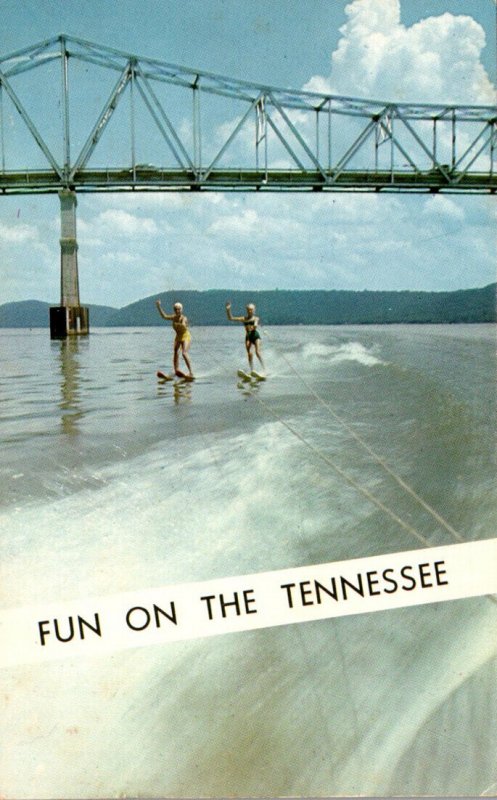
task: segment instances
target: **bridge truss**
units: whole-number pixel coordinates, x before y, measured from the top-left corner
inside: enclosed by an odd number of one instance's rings
[[[69,190],[80,192],[119,191],[337,191],[493,193],[497,190],[497,106],[395,103],[283,89],[236,80],[125,53],[65,35],[59,36],[0,58],[0,194],[48,193]]]

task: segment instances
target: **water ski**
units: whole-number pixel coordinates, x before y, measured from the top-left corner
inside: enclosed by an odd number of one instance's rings
[[[258,381],[262,381],[266,380],[266,376],[261,374],[254,370],[252,370],[250,374],[252,378],[253,378]]]
[[[176,377],[180,378],[180,379],[188,381],[192,381],[195,379],[194,376],[185,374],[179,369],[175,371],[175,373]]]
[[[173,375],[169,375],[160,370],[158,370],[156,374],[159,379],[163,381],[171,381],[175,378],[174,377]]]
[[[240,368],[237,372],[237,375],[245,381],[250,381],[252,376]]]

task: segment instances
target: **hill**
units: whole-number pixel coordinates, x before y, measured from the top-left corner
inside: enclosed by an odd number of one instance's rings
[[[39,328],[49,327],[49,307],[54,304],[33,300],[7,303],[0,306],[0,328]],[[96,305],[89,305],[90,323],[97,327],[106,326],[111,316],[116,313],[117,309],[111,307]]]
[[[355,324],[489,322],[496,321],[496,283],[482,288],[445,292],[377,291],[308,290],[237,291],[227,290],[194,291],[188,290],[163,293],[159,295],[164,309],[169,313],[175,300],[181,300],[192,325],[221,325],[227,323],[224,307],[227,299],[232,301],[234,315],[243,314],[245,305],[250,301],[256,304],[258,314],[265,324],[283,325],[308,324]],[[119,326],[144,326],[161,324],[161,320],[155,308],[156,295],[128,305],[111,316],[108,324]]]
[[[311,290],[278,290],[256,291],[210,290],[206,291],[178,290],[144,298],[121,309],[104,306],[90,305],[90,326],[138,327],[164,324],[155,307],[155,301],[159,296],[164,309],[169,313],[175,300],[181,301],[192,325],[226,325],[225,302],[231,299],[234,315],[242,315],[248,301],[256,304],[257,312],[264,324],[278,325],[315,324],[380,324],[403,323],[476,323],[497,321],[496,306],[496,283],[485,287],[447,292]],[[0,305],[0,327],[49,327],[49,305],[35,300]]]

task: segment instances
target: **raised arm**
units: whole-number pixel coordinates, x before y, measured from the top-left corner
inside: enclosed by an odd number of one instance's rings
[[[240,322],[244,322],[246,318],[238,316],[233,316],[231,310],[231,303],[227,301],[226,306],[226,311],[228,320],[233,321]]]
[[[174,316],[175,315],[169,315],[164,312],[161,306],[161,302],[158,298],[158,300],[156,300],[156,305],[159,312],[162,318],[166,320],[172,320]]]

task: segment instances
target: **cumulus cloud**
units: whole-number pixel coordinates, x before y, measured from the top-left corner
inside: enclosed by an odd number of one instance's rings
[[[354,0],[346,7],[347,21],[341,29],[341,39],[331,58],[331,74],[327,77],[315,76],[305,85],[308,90],[397,101],[490,104],[495,103],[495,91],[480,60],[482,50],[485,45],[485,31],[472,17],[448,13],[423,19],[408,28],[402,24],[400,14],[400,0]]]
[[[465,216],[463,208],[454,200],[447,196],[441,195],[429,197],[424,204],[422,212],[423,216],[428,217],[433,220],[434,217],[459,224],[464,220]]]
[[[99,222],[105,227],[109,227],[115,232],[129,236],[157,234],[158,227],[154,219],[139,217],[116,207],[102,212],[99,218]]]
[[[261,223],[257,212],[253,209],[246,209],[241,214],[226,216],[216,220],[212,224],[208,229],[208,233],[240,236],[250,236],[259,232]]]
[[[38,237],[38,233],[35,227],[23,223],[10,225],[0,222],[0,241],[11,243],[23,243],[29,241],[35,241]]]
[[[182,210],[185,204],[186,195],[173,191],[166,192],[160,191],[153,192],[136,192],[124,193],[119,196],[119,205],[116,207],[116,198],[112,198],[111,208],[116,208],[130,210],[136,215],[143,209],[149,212],[163,209],[166,211]],[[104,194],[97,194],[92,197],[91,204],[93,208],[102,209],[105,211],[109,211],[109,197]]]
[[[206,228],[207,235],[223,236],[230,237],[266,239],[274,235],[279,236],[297,231],[299,225],[298,220],[286,219],[280,207],[279,214],[276,208],[266,203],[267,213],[261,213],[254,208],[235,209],[235,213],[229,213],[217,216],[215,220]]]
[[[117,246],[123,238],[132,240],[137,239],[142,243],[148,240],[154,241],[170,228],[168,223],[150,213],[146,217],[128,212],[129,202],[124,195],[119,200],[119,206],[114,200],[111,206],[95,214],[94,206],[90,204],[82,209],[77,221],[77,235],[85,247],[104,249]]]

